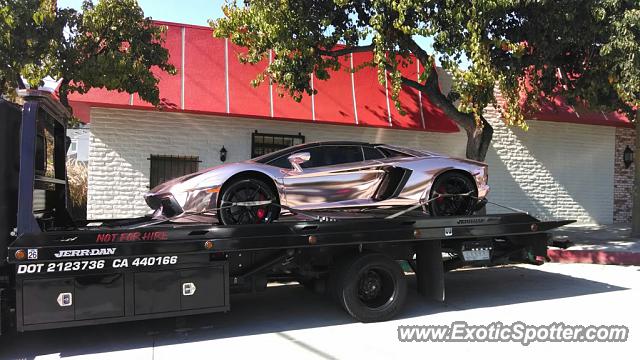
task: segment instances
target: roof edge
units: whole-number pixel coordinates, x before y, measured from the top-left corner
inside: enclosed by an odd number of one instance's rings
[[[147,106],[122,104],[114,104],[94,102],[88,102],[76,100],[74,102],[83,104],[91,108],[115,109],[174,113],[178,113],[199,115],[225,117],[266,120],[269,121],[283,121],[301,123],[305,123],[317,125],[333,125],[353,127],[372,128],[406,131],[437,133],[460,133],[460,128],[455,131],[426,129],[418,128],[403,128],[391,126],[386,126],[363,124],[336,122],[338,121],[315,121],[307,119],[291,118],[282,118],[256,115],[206,111],[182,109],[158,109]]]

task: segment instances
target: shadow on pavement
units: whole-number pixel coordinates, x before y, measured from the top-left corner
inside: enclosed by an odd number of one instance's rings
[[[556,229],[551,231],[554,239],[557,240],[569,241],[574,244],[569,250],[603,250],[615,252],[616,251],[640,251],[640,239],[635,239],[631,237],[631,225],[627,223],[621,224],[600,225],[592,224],[574,224]]]
[[[23,358],[30,359],[42,354],[60,354],[60,357],[125,350],[150,348],[156,346],[296,330],[352,323],[352,318],[326,297],[311,293],[300,286],[274,286],[264,293],[231,296],[231,313],[223,313],[95,326],[30,332],[21,334],[8,334],[0,337],[0,359],[11,358]],[[625,288],[599,282],[543,271],[518,267],[504,267],[456,271],[446,275],[447,299],[445,303],[426,302],[416,294],[414,279],[411,275],[408,301],[400,318],[409,318],[465,309],[498,306],[624,290]]]

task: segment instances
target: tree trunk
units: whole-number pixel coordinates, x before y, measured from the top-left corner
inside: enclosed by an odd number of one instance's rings
[[[452,101],[441,92],[439,82],[439,76],[435,67],[433,65],[424,85],[418,84],[417,88],[414,82],[402,80],[408,85],[415,87],[424,93],[434,105],[435,105],[459,126],[464,129],[467,135],[466,156],[470,160],[484,161],[493,135],[493,128],[482,115],[480,116],[481,126],[476,122],[474,115],[460,112],[455,106]]]
[[[634,176],[633,197],[632,220],[632,225],[631,236],[635,238],[640,238],[640,167],[638,163],[638,159],[634,159]],[[637,157],[640,152],[640,110],[636,110],[635,133],[635,138],[634,155]]]
[[[493,127],[488,123],[484,117],[481,117],[482,127],[476,125],[473,131],[467,131],[466,158],[479,161],[485,161],[486,155],[493,136]]]

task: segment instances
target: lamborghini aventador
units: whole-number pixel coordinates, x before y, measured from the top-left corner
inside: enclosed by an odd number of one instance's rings
[[[449,157],[431,152],[414,150],[390,145],[340,141],[301,144],[245,161],[225,164],[174,179],[158,186],[145,195],[146,202],[153,210],[152,217],[160,219],[182,217],[192,214],[216,216],[219,222],[226,225],[268,223],[277,219],[281,213],[315,210],[390,208],[403,208],[420,204],[432,216],[468,215],[482,207],[489,191],[487,165],[479,162]]]

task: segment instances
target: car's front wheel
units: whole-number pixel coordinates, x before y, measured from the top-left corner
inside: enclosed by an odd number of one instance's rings
[[[220,223],[226,225],[251,224],[269,223],[277,219],[280,211],[279,205],[279,198],[273,189],[262,180],[250,178],[236,180],[229,184],[225,185],[221,192],[220,196],[219,209],[217,213]]]

